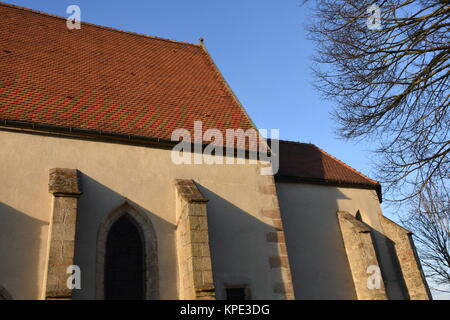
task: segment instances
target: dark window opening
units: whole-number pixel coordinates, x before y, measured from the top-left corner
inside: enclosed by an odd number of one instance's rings
[[[233,288],[226,288],[226,299],[229,300],[248,300],[247,293],[247,291],[245,287],[237,287]]]
[[[108,233],[106,246],[105,265],[105,277],[104,281],[105,297],[106,300],[143,300],[145,296],[145,277],[144,246],[141,238],[140,231],[137,226],[129,215],[124,215],[117,220],[111,227]]]

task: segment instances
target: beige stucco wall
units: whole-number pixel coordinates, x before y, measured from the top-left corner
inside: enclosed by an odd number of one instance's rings
[[[384,232],[380,221],[381,209],[377,195],[374,190],[347,188],[319,185],[295,183],[277,182],[277,188],[291,266],[295,294],[297,299],[357,299],[336,213],[338,211],[346,211],[355,216],[359,209],[363,221],[373,228],[372,234],[389,299],[404,299],[404,285],[398,270],[398,263],[388,239],[384,236]]]
[[[260,186],[272,183],[272,177],[259,175],[260,165],[174,165],[170,158],[170,151],[152,148],[4,131],[0,131],[0,259],[0,285],[6,288],[15,299],[33,299],[42,298],[44,291],[44,278],[48,247],[48,234],[52,200],[52,196],[48,191],[49,168],[74,168],[81,172],[83,194],[79,199],[79,208],[77,222],[75,262],[82,269],[82,290],[74,292],[74,298],[95,299],[96,242],[98,229],[103,220],[127,198],[145,212],[151,220],[157,233],[160,286],[160,298],[165,299],[177,299],[177,273],[175,233],[175,190],[173,184],[174,178],[195,180],[201,191],[209,201],[207,205],[213,268],[217,291],[216,298],[224,298],[223,285],[249,284],[253,299],[269,299],[277,297],[273,291],[273,282],[279,275],[269,265],[268,256],[273,255],[273,248],[267,245],[266,234],[274,230],[260,212],[278,207],[276,196],[260,193]]]

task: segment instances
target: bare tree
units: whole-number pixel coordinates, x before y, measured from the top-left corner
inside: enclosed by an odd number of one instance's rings
[[[450,195],[449,190],[442,188],[440,183],[436,185],[430,182],[418,199],[408,216],[403,222],[405,226],[413,232],[419,255],[426,274],[438,285],[442,286],[450,291]],[[437,290],[443,291],[441,288]]]
[[[334,113],[339,125],[338,134],[347,139],[366,139],[372,142],[379,166],[379,179],[384,182],[393,200],[401,201],[418,197],[432,178],[438,177],[446,185],[450,179],[450,79],[450,0],[387,0],[375,2],[366,0],[317,0],[308,2],[313,6],[313,17],[309,29],[312,38],[317,45],[314,67],[318,88],[326,97],[337,101],[337,108]]]

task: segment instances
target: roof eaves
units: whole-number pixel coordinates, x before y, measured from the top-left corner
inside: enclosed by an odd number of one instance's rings
[[[134,135],[132,134],[112,132],[100,130],[63,126],[24,121],[20,120],[2,119],[0,117],[0,130],[19,130],[30,133],[54,135],[76,138],[83,138],[94,139],[100,141],[115,141],[132,145],[144,145],[152,147],[158,147],[166,149],[171,149],[181,141],[178,141],[155,137]],[[228,150],[232,151],[234,156],[238,157],[242,155],[244,151],[245,157],[258,156],[258,153],[252,150],[235,148],[229,148],[225,146],[220,147],[224,149],[223,154],[229,154]],[[208,144],[201,144],[202,150],[210,145]],[[196,150],[194,146],[198,144],[194,143],[190,143],[193,150]]]
[[[281,182],[303,183],[308,184],[316,184],[350,188],[375,190],[379,200],[382,204],[382,191],[381,184],[377,182],[378,183],[364,183],[350,182],[338,180],[330,179],[314,178],[294,176],[275,174],[275,180]]]

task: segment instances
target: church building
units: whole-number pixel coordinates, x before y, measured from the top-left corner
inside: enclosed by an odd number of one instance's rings
[[[204,133],[250,132],[258,130],[223,77],[203,44],[191,44],[128,32],[82,22],[81,29],[68,29],[66,19],[0,2],[0,221],[0,299],[73,299],[84,300],[107,299],[221,299],[240,300],[263,299],[431,299],[410,232],[382,215],[382,185],[311,144],[258,138],[267,148],[267,156],[250,159],[255,152],[250,141],[221,155],[218,150],[229,150],[228,145],[217,140],[214,156],[222,159],[222,163],[194,160],[210,147]],[[200,148],[181,152],[195,161],[181,164],[174,161],[174,150],[181,141],[172,139],[175,132],[199,134],[196,123],[201,123],[201,135]],[[235,136],[238,143],[247,137]],[[273,174],[263,173],[268,167]]]

